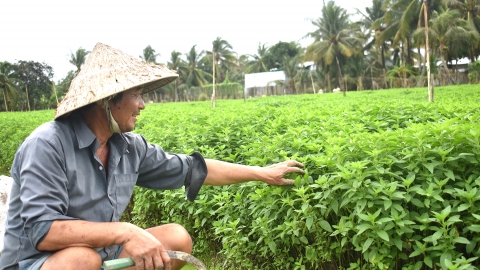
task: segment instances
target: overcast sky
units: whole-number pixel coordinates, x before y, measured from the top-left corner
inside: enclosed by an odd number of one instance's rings
[[[321,14],[322,0],[274,0],[255,0],[230,1],[213,0],[195,1],[189,0],[157,1],[137,0],[133,1],[89,0],[75,1],[61,0],[0,0],[0,61],[16,62],[20,60],[44,62],[53,67],[56,81],[62,78],[70,71],[76,68],[69,62],[70,54],[81,47],[90,51],[99,42],[112,46],[136,57],[142,54],[145,47],[150,45],[159,55],[157,62],[167,63],[173,49],[185,54],[196,44],[198,50],[210,50],[212,41],[219,37],[228,41],[238,54],[256,54],[259,43],[271,46],[280,41],[298,41],[303,47],[311,44],[311,39],[302,39],[307,33],[316,30],[310,20],[316,20]],[[370,5],[371,1],[351,0],[344,0],[335,2],[352,14],[356,8],[363,10],[366,5]]]

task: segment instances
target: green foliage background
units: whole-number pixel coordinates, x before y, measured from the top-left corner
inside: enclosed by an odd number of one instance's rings
[[[249,165],[262,166],[289,159],[295,159],[304,163],[307,174],[303,176],[291,176],[295,181],[295,187],[273,187],[254,182],[224,187],[204,187],[194,203],[187,202],[183,190],[165,191],[136,189],[131,219],[136,225],[147,227],[169,222],[181,223],[191,232],[195,243],[195,254],[207,260],[212,268],[243,269],[475,269],[479,262],[480,202],[480,134],[479,117],[480,91],[473,85],[436,87],[436,103],[428,103],[426,88],[348,93],[346,98],[340,94],[280,96],[246,100],[221,100],[213,110],[208,102],[152,104],[143,112],[135,131],[144,135],[149,142],[160,144],[167,152],[188,153],[199,150],[205,157]],[[21,122],[12,123],[13,113],[9,119],[1,113],[1,124],[10,129]],[[8,144],[16,145],[19,140]]]

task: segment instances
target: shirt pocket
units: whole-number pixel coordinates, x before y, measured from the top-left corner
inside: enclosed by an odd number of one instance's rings
[[[138,174],[117,174],[119,175],[114,175],[116,183],[116,188],[115,192],[116,196],[116,207],[115,220],[113,221],[118,221],[120,216],[125,210],[128,205],[138,178]]]

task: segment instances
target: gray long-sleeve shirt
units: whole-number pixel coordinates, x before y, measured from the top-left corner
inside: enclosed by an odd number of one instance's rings
[[[159,146],[148,144],[142,136],[133,133],[115,134],[109,139],[108,178],[103,166],[95,153],[99,142],[78,113],[74,113],[67,118],[43,124],[32,133],[22,144],[17,151],[12,167],[11,174],[14,180],[8,214],[3,252],[0,258],[0,269],[17,269],[18,262],[28,258],[34,258],[44,255],[34,247],[44,238],[38,232],[47,232],[51,223],[41,221],[68,220],[76,219],[96,222],[117,222],[129,202],[135,185],[156,189],[173,189],[183,187],[188,170],[188,156],[167,154]],[[117,246],[96,249],[103,259],[111,258],[117,250]]]

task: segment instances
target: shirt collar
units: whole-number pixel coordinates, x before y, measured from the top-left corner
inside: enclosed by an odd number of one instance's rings
[[[71,121],[74,132],[76,136],[79,148],[80,149],[85,148],[89,146],[96,140],[96,136],[95,135],[86,124],[81,116],[81,114],[77,112],[73,112],[71,116]]]
[[[86,124],[83,119],[80,113],[76,112],[70,116],[72,120],[71,121],[77,140],[79,148],[80,149],[88,147],[97,139],[95,135]],[[128,143],[123,134],[121,133],[116,133],[109,139],[122,153],[127,149]]]

